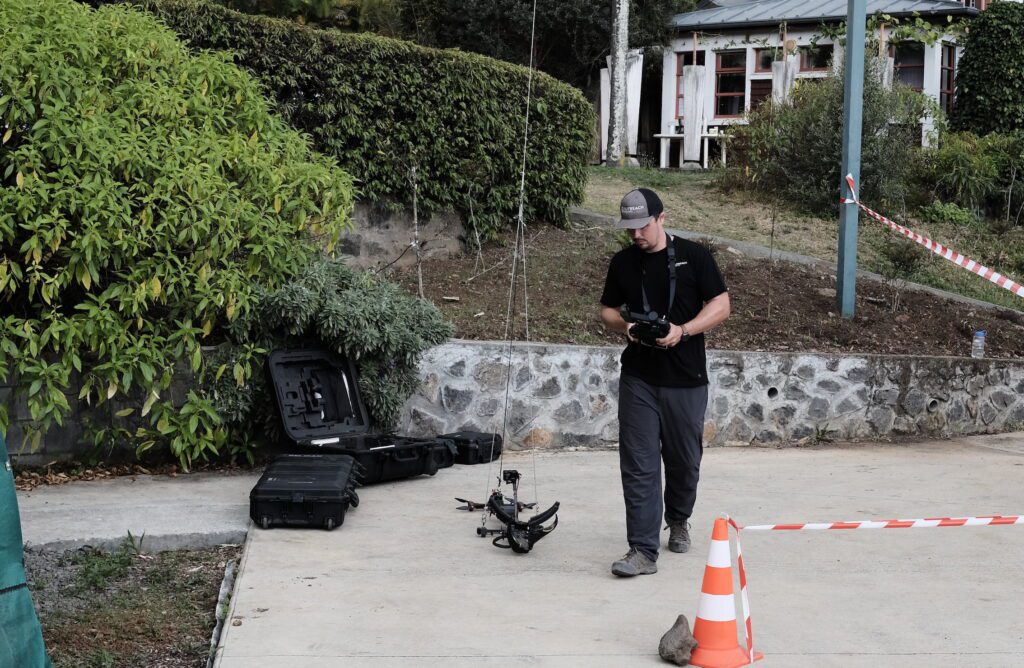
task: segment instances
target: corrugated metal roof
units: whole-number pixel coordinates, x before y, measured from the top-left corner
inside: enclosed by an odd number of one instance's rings
[[[821,0],[815,3],[804,0],[755,0],[741,3],[729,2],[727,6],[704,9],[675,16],[670,24],[680,31],[767,26],[773,26],[784,21],[791,23],[815,23],[844,21],[847,14],[847,0]],[[952,0],[867,0],[867,14],[884,13],[896,16],[909,16],[916,13],[924,17],[931,15],[976,16],[979,10],[966,7]]]

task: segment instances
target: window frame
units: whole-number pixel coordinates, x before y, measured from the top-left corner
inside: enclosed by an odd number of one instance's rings
[[[742,50],[715,51],[716,56],[714,114],[714,118],[742,118],[746,111],[747,65],[747,49]],[[743,75],[743,92],[727,92],[723,93],[719,91],[721,75]],[[741,112],[737,114],[718,114],[719,100],[725,97],[739,97],[741,104]],[[723,56],[735,55],[736,54],[743,54],[743,65],[739,67],[723,68],[721,64]]]
[[[898,44],[894,44],[890,45],[890,56],[893,57],[893,81],[902,83],[917,92],[923,92],[925,75],[925,64],[926,58],[925,45],[923,42],[911,41],[906,41]],[[896,49],[901,46],[913,46],[921,48],[921,65],[899,65],[896,61]],[[906,82],[901,80],[900,73],[903,70],[920,70],[921,75],[922,87],[909,86]]]
[[[695,56],[693,50],[676,52],[676,96],[675,103],[674,118],[678,121],[683,119],[683,115],[680,113],[681,105],[683,99],[682,84],[683,68],[686,64],[684,61],[687,55],[693,56],[693,64],[702,66],[706,64],[706,50],[698,49]],[[703,62],[698,62],[698,60],[703,60]]]
[[[765,52],[772,52],[772,63],[777,60],[776,56],[779,51],[781,51],[782,47],[767,47],[755,49],[754,73],[772,73],[772,67],[764,68],[760,68],[761,58],[761,54]]]
[[[947,115],[951,114],[954,107],[956,94],[955,75],[957,60],[956,45],[942,42],[940,53],[940,70],[939,103]],[[948,81],[949,87],[945,87]]]
[[[809,67],[807,64],[807,54],[811,48],[818,49],[822,49],[826,47],[831,51],[830,59],[834,57],[835,51],[834,44],[830,43],[826,44],[819,44],[812,47],[810,45],[800,48],[800,72],[827,72],[829,69],[829,65],[827,62],[824,66],[818,67]]]

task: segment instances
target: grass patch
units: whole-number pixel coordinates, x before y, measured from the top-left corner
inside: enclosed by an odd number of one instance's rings
[[[60,555],[26,552],[26,564],[34,597],[38,606],[47,648],[57,668],[90,668],[159,666],[168,668],[203,667],[207,659],[219,588],[228,561],[237,559],[241,551],[238,546],[144,554],[140,540],[130,536],[113,551],[86,549]]]

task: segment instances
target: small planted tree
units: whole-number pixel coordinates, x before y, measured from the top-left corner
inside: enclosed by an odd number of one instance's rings
[[[266,291],[278,288],[348,226],[354,186],[334,161],[312,152],[306,139],[270,113],[255,81],[220,54],[192,55],[152,17],[123,5],[93,10],[71,0],[4,0],[0,5],[0,229],[0,378],[15,377],[17,393],[26,397],[33,422],[27,433],[32,445],[51,424],[60,424],[70,407],[66,392],[80,385],[78,400],[93,405],[110,400],[138,399],[138,408],[122,407],[117,416],[141,418],[134,433],[144,448],[164,442],[184,464],[220,451],[228,436],[210,398],[197,391],[176,407],[165,396],[178,362],[202,369],[201,346],[218,341],[225,326],[249,315]],[[0,405],[0,427],[6,428],[10,414]],[[243,367],[242,382],[253,370]]]

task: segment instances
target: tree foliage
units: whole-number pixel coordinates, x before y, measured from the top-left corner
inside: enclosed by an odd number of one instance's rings
[[[819,213],[834,212],[838,204],[842,139],[844,81],[840,70],[818,80],[798,80],[789,101],[783,104],[767,103],[749,114],[749,126],[736,128],[732,165],[727,178],[770,194],[800,208]],[[907,185],[920,141],[920,120],[926,113],[937,116],[936,105],[924,96],[898,84],[889,89],[882,84],[881,62],[869,56],[865,71],[864,86],[860,192],[870,201],[902,204],[908,194]]]
[[[405,37],[422,44],[444,48],[457,48],[520,64],[529,64],[534,4],[532,0],[504,0],[481,2],[474,0],[396,0]],[[612,3],[607,0],[564,0],[557,2],[538,2],[537,6],[534,63],[541,70],[578,87],[585,88],[601,68],[610,52],[612,19]],[[632,0],[630,10],[630,46],[659,46],[668,43],[670,19],[676,14],[691,10],[696,3],[692,0]]]
[[[964,54],[959,63],[956,77],[957,97],[951,121],[953,128],[982,135],[992,132],[1005,132],[1024,130],[1024,5],[1014,2],[995,2],[975,19],[966,38]]]
[[[64,392],[80,381],[80,400],[91,404],[140,398],[142,419],[134,433],[144,446],[166,443],[184,463],[220,450],[228,437],[210,400],[195,391],[178,408],[164,397],[178,361],[202,368],[201,345],[226,324],[249,316],[261,291],[275,289],[315,255],[317,242],[328,247],[348,224],[353,195],[352,181],[332,160],[312,152],[306,139],[271,114],[256,82],[222,54],[192,55],[152,17],[129,7],[113,6],[94,11],[71,0],[3,0],[0,4],[0,286],[0,377],[14,376],[34,421],[33,441],[71,408]],[[9,415],[0,410],[0,426],[6,428]]]
[[[473,54],[435,50],[384,37],[317,29],[282,20],[244,14],[198,0],[131,0],[161,18],[194,48],[228,51],[234,60],[259,77],[281,114],[296,128],[311,135],[318,149],[333,156],[360,182],[360,199],[392,205],[411,205],[410,171],[416,167],[420,213],[452,209],[467,215],[471,207],[482,235],[491,235],[510,224],[518,211],[528,70]],[[593,109],[577,90],[539,73],[533,77],[525,187],[525,218],[529,221],[565,222],[568,207],[582,201],[593,126]]]

